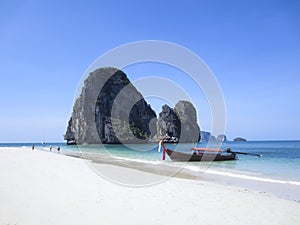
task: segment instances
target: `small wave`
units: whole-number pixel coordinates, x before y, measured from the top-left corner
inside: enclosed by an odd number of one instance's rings
[[[204,173],[211,174],[237,178],[251,180],[258,181],[275,183],[282,184],[290,184],[300,186],[300,182],[296,181],[291,181],[281,180],[270,178],[266,178],[254,176],[243,174],[238,174],[231,172],[218,171],[209,169],[206,170],[202,172]],[[187,166],[186,168],[192,171],[199,172],[201,171],[199,167],[195,166]]]
[[[294,181],[288,181],[289,184],[297,185],[300,186],[300,182]]]

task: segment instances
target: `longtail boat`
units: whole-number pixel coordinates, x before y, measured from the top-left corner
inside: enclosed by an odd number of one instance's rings
[[[229,150],[228,150],[224,153],[223,154],[221,149],[207,148],[192,148],[191,150],[193,151],[192,154],[185,153],[168,149],[166,147],[163,142],[160,142],[160,144],[163,148],[163,158],[161,159],[165,160],[165,158],[166,152],[172,161],[182,161],[186,162],[199,161],[204,161],[202,162],[209,161],[218,161],[235,160],[236,158],[236,153]]]

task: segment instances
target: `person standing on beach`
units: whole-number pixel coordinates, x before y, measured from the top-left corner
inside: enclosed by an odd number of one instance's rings
[[[32,151],[33,151],[35,147],[33,143],[32,146]]]
[[[60,146],[57,146],[57,150],[59,154],[60,151]]]
[[[50,147],[50,151],[52,151],[52,144]]]

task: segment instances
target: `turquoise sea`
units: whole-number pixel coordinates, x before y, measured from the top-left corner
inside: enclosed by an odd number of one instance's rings
[[[260,181],[272,184],[286,184],[292,186],[298,196],[300,195],[300,141],[255,141],[237,142],[227,141],[222,144],[221,149],[231,148],[232,151],[236,151],[261,154],[261,157],[246,155],[238,155],[238,160],[230,161],[205,163],[203,162],[172,162],[167,156],[165,161],[162,161],[162,152],[157,152],[158,144],[132,145],[125,146],[121,145],[92,145],[68,146],[64,143],[47,143],[44,145],[40,143],[35,143],[35,148],[44,151],[49,151],[49,145],[53,146],[52,152],[56,154],[56,147],[60,145],[62,154],[77,154],[81,152],[89,154],[99,158],[108,156],[124,162],[135,162],[157,166],[162,164],[166,166],[175,166],[185,168],[185,170],[190,171],[193,175],[204,172],[213,175],[218,175],[243,179],[246,181]],[[190,148],[194,146],[193,144],[183,144],[179,146],[171,144],[167,144],[167,148],[190,152]],[[0,147],[16,147],[31,148],[32,143],[1,143]],[[197,147],[206,147],[208,143],[199,143]]]

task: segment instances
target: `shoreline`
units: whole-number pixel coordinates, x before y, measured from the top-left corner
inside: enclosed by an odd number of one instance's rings
[[[225,186],[230,186],[248,191],[249,190],[261,193],[269,194],[281,198],[300,203],[300,187],[299,182],[291,182],[280,180],[276,180],[268,178],[252,177],[247,175],[241,174],[240,175],[227,173],[209,169],[209,167],[203,170],[196,168],[199,170],[190,170],[188,163],[182,168],[175,167],[170,164],[166,164],[162,163],[153,165],[134,160],[120,160],[120,157],[114,157],[106,159],[104,158],[93,158],[94,154],[88,154],[82,157],[83,153],[73,153],[69,154],[66,154],[67,156],[80,158],[87,161],[87,163],[98,164],[104,164],[128,168],[140,171],[157,175],[169,176],[179,178],[193,180],[203,180]]]
[[[267,193],[261,193],[232,186],[228,184],[217,184],[208,179],[180,179],[176,177],[172,177],[158,184],[140,188],[117,185],[96,174],[84,160],[74,157],[37,150],[33,151],[25,148],[0,148],[0,224],[19,224],[24,225],[47,224],[70,224],[74,225],[85,224],[121,224],[125,223],[132,224],[181,224],[187,221],[191,224],[197,224],[201,221],[206,224],[300,224],[300,203],[276,197]],[[163,176],[141,171],[136,172],[129,168],[122,168],[118,166],[98,163],[97,165],[114,172],[127,174],[133,172],[141,177],[148,176],[155,178]]]
[[[100,168],[98,164],[102,164],[116,166],[135,170],[165,177],[162,181],[173,178],[178,178],[192,180],[203,180],[224,186],[230,186],[248,191],[253,191],[259,193],[274,195],[273,196],[300,203],[300,187],[299,182],[282,180],[264,177],[255,177],[247,175],[243,173],[239,174],[215,170],[208,167],[204,169],[200,166],[195,169],[194,165],[190,166],[188,162],[182,167],[174,166],[174,162],[171,161],[165,165],[164,161],[160,161],[160,163],[141,160],[132,159],[113,156],[108,158],[106,154],[100,159],[97,154],[91,153],[85,153],[67,150],[60,153],[62,155],[75,158],[79,158],[85,161],[87,164],[98,165],[98,170],[107,170],[104,168]],[[45,146],[40,146],[34,149],[42,152],[57,153],[56,149],[54,149],[50,152]],[[0,151],[3,148],[12,148],[29,149],[29,146],[23,146],[21,147],[0,147]],[[97,169],[92,168],[97,174],[105,178]],[[112,179],[106,179],[117,184],[120,182],[116,182]],[[144,185],[137,184],[132,186],[140,187]],[[154,185],[161,183],[159,182],[154,182]],[[126,184],[120,184],[127,186]],[[95,166],[90,166],[90,168]]]
[[[277,197],[300,203],[300,187],[299,182],[281,180],[265,177],[255,177],[247,175],[244,173],[238,174],[229,172],[225,172],[212,169],[209,167],[202,169],[202,163],[199,167],[191,166],[187,162],[183,167],[173,166],[177,163],[171,161],[165,164],[166,161],[154,162],[149,161],[125,158],[113,156],[114,157],[108,157],[104,154],[102,158],[98,158],[98,154],[90,153],[83,153],[79,151],[74,151],[67,150],[60,153],[65,156],[79,158],[85,160],[88,165],[90,161],[93,165],[101,164],[117,166],[127,169],[127,168],[156,175],[164,176],[167,178],[161,180],[166,180],[173,177],[192,180],[206,180],[206,181],[221,185],[230,186],[241,189],[254,191],[260,193],[264,193],[273,195]],[[40,146],[35,149],[37,150],[51,153],[47,148],[43,146]],[[22,149],[29,149],[29,146],[23,146]],[[57,153],[55,147],[52,151],[52,153]],[[11,149],[16,147],[7,147]],[[101,175],[97,170],[95,172]],[[103,168],[104,172],[107,169]],[[113,182],[114,180],[107,179]],[[139,185],[132,185],[138,187]],[[101,167],[97,169],[101,170]]]

